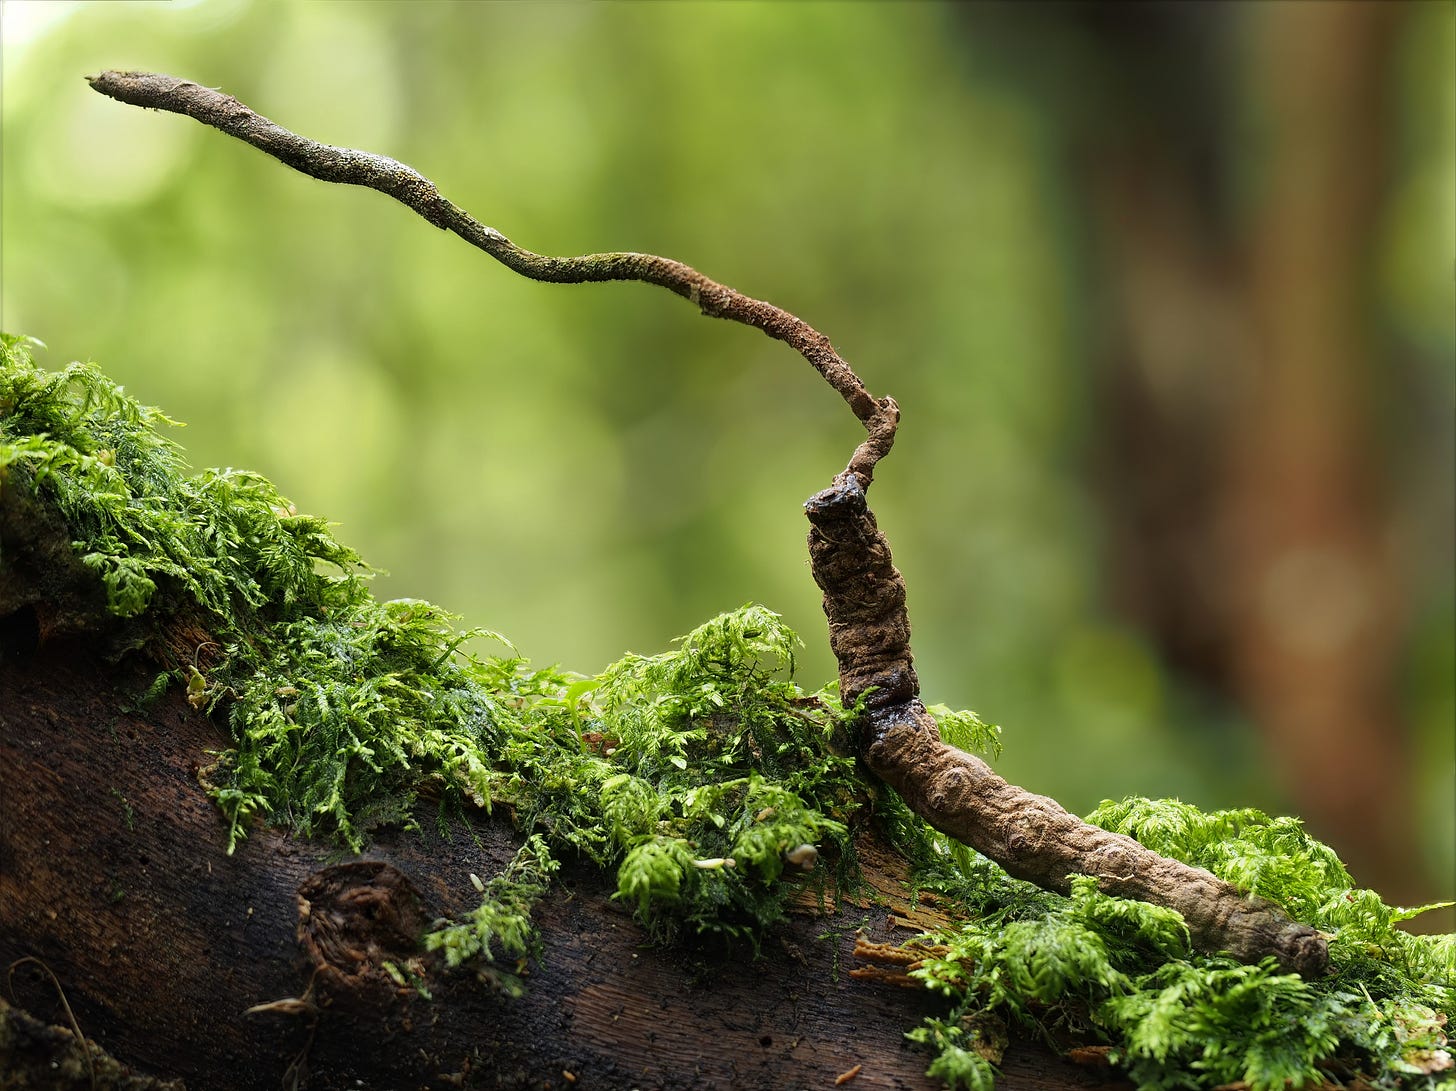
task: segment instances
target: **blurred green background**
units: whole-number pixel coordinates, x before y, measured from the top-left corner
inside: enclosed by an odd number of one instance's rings
[[[1406,902],[1456,894],[1456,730],[1453,568],[1456,360],[1456,8],[1449,4],[1130,5],[344,2],[7,3],[3,4],[3,328],[45,340],[48,367],[86,357],[190,427],[179,435],[195,464],[256,468],[381,568],[380,594],[428,598],[511,637],[530,658],[591,672],[628,650],[652,652],[713,614],[753,599],[782,612],[807,641],[799,680],[814,688],[834,674],[804,547],[803,501],[843,467],[860,434],[847,410],[797,355],[754,331],[704,319],[681,300],[642,285],[554,286],[525,282],[379,194],[315,182],[192,120],[123,106],[91,92],[82,77],[106,67],[158,70],[219,87],[304,136],[395,156],[431,177],[449,198],[523,245],[548,254],[625,249],[663,253],[796,313],[829,335],[874,392],[898,398],[904,423],[871,497],[907,581],[925,697],[976,711],[1007,728],[1002,773],[1083,812],[1104,797],[1135,793],[1301,814],[1353,864],[1357,879]]]

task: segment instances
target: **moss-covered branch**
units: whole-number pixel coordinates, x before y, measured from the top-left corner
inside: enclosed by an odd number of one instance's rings
[[[246,142],[315,179],[369,187],[396,198],[436,226],[455,233],[523,276],[552,283],[633,280],[656,284],[690,300],[706,314],[751,325],[797,349],[844,399],[868,433],[832,487],[809,500],[811,565],[824,599],[845,704],[865,698],[868,726],[862,752],[867,765],[934,826],[983,852],[1012,874],[1062,892],[1076,873],[1095,877],[1105,891],[1178,909],[1201,947],[1254,961],[1272,954],[1286,967],[1311,976],[1324,972],[1328,959],[1326,942],[1313,928],[1292,923],[1273,905],[1249,899],[1232,885],[1076,819],[1052,801],[1008,784],[977,759],[945,744],[921,701],[911,657],[904,585],[864,498],[876,464],[893,445],[900,412],[892,398],[875,398],[822,334],[789,312],[724,286],[682,263],[654,255],[618,252],[554,258],[527,251],[446,200],[430,180],[391,158],[314,142],[283,128],[226,94],[185,80],[150,73],[107,71],[89,79],[93,88],[122,102],[184,114]]]

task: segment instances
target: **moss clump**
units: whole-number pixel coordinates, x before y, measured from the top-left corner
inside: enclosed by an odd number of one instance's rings
[[[360,569],[359,557],[332,538],[323,519],[298,515],[263,477],[239,471],[208,471],[189,477],[180,449],[159,430],[176,424],[155,408],[139,405],[91,364],[74,363],[58,373],[41,372],[31,362],[26,338],[0,334],[0,488],[40,492],[66,522],[79,558],[98,577],[111,611],[122,618],[136,617],[155,605],[160,587],[171,609],[190,599],[218,618],[244,622],[255,629],[305,610],[327,608],[361,593],[355,578],[322,576],[315,567],[321,561],[346,574]]]
[[[523,958],[534,951],[537,936],[530,916],[536,903],[547,891],[558,866],[542,836],[531,835],[501,874],[484,883],[472,873],[472,879],[482,896],[481,904],[462,920],[439,927],[425,936],[425,948],[443,952],[447,966],[456,967],[473,960],[488,964],[480,969],[481,976],[500,991],[517,997],[525,987],[515,973],[494,967],[496,947],[509,958]]]
[[[1456,938],[1410,936],[1396,926],[1420,910],[1395,910],[1352,883],[1336,856],[1291,821],[1245,811],[1206,814],[1176,801],[1107,802],[1089,820],[1221,875],[1329,933],[1333,974],[1320,982],[1191,952],[1177,913],[1103,895],[1091,879],[1076,880],[1066,898],[1015,881],[980,855],[931,831],[888,792],[872,801],[849,754],[852,720],[831,691],[805,692],[791,680],[797,639],[774,612],[752,605],[711,620],[659,656],[629,655],[592,677],[529,666],[496,634],[456,628],[456,618],[423,601],[378,602],[369,591],[369,569],[318,519],[299,515],[265,479],[235,471],[189,474],[160,412],[139,405],[87,363],[51,375],[34,367],[22,337],[0,341],[0,524],[16,496],[55,512],[113,616],[128,619],[133,644],[153,639],[180,613],[200,614],[218,648],[172,663],[168,678],[229,728],[233,744],[205,776],[228,826],[230,850],[261,820],[361,848],[378,825],[409,825],[422,793],[440,800],[441,809],[506,806],[527,839],[504,874],[479,881],[480,907],[424,938],[451,966],[468,962],[506,991],[519,983],[494,963],[532,950],[531,908],[548,888],[560,853],[576,853],[616,871],[619,895],[659,939],[699,933],[755,939],[775,921],[822,849],[851,870],[850,827],[872,816],[918,869],[919,881],[960,908],[955,926],[915,941],[925,956],[911,972],[947,1006],[910,1035],[933,1050],[930,1072],[953,1087],[991,1087],[1008,1023],[1022,1024],[1059,1045],[1098,1043],[1140,1088],[1305,1086],[1331,1081],[1382,1087],[1452,1084],[1442,1027],[1456,1010]],[[970,714],[931,707],[948,741],[982,750],[998,749],[996,731]],[[504,655],[471,655],[463,646],[480,635],[502,642]],[[0,591],[11,560],[0,554]]]
[[[949,1012],[929,1019],[909,1036],[937,1052],[931,1070],[952,1088],[990,1088],[999,1054],[986,1046],[985,1027],[1010,1022],[1059,1043],[1111,1045],[1109,1056],[1140,1089],[1246,1086],[1253,1091],[1324,1085],[1431,1087],[1456,1083],[1444,1029],[1456,1012],[1456,936],[1412,935],[1397,925],[1437,906],[1400,910],[1386,906],[1373,891],[1356,889],[1338,857],[1290,818],[1272,818],[1254,809],[1207,813],[1180,801],[1135,798],[1102,804],[1086,820],[1215,874],[1279,905],[1329,936],[1332,975],[1313,982],[1279,971],[1271,959],[1255,967],[1191,951],[1182,917],[1169,909],[1103,895],[1092,877],[1074,878],[1069,896],[1061,897],[1012,879],[984,857],[962,867],[939,867],[928,881],[960,902],[963,919],[951,929],[919,936],[911,945],[927,953],[909,973],[949,1001]]]
[[[367,567],[318,519],[300,515],[265,479],[235,471],[188,474],[179,449],[159,431],[175,422],[135,401],[88,363],[47,374],[34,366],[23,338],[7,337],[0,350],[0,486],[38,497],[62,515],[76,553],[104,589],[109,610],[144,631],[183,609],[198,609],[221,654],[210,668],[182,662],[171,672],[194,705],[227,722],[234,743],[203,775],[229,827],[229,852],[259,819],[362,848],[375,826],[409,823],[421,791],[440,798],[443,814],[460,807],[508,804],[522,832],[540,833],[536,863],[522,871],[514,893],[492,887],[475,922],[475,946],[457,929],[440,942],[448,952],[487,951],[492,937],[512,948],[515,934],[494,925],[533,900],[522,892],[550,874],[549,852],[575,851],[619,872],[619,894],[656,933],[704,932],[757,937],[797,887],[782,881],[827,848],[849,866],[848,822],[864,803],[851,761],[829,746],[847,720],[831,696],[806,694],[790,680],[797,639],[773,612],[753,605],[708,622],[665,655],[626,657],[593,678],[531,666],[514,654],[480,657],[461,649],[485,630],[457,630],[454,617],[421,600],[377,601],[369,591]]]
[[[936,885],[960,899],[963,919],[950,929],[918,936],[911,944],[926,954],[909,973],[948,1000],[948,1012],[928,1019],[909,1035],[937,1053],[930,1072],[954,1088],[991,1088],[999,1052],[986,1046],[985,1027],[1014,1023],[1057,1044],[1110,1045],[1108,1056],[1140,1089],[1247,1087],[1254,1091],[1309,1086],[1435,1087],[1456,1082],[1443,1028],[1456,1012],[1456,936],[1414,936],[1394,926],[1424,910],[1392,911],[1371,891],[1352,890],[1341,866],[1334,876],[1325,871],[1334,856],[1289,819],[1273,819],[1251,810],[1206,814],[1177,801],[1134,800],[1104,805],[1088,819],[1118,830],[1117,816],[1138,815],[1182,834],[1156,847],[1196,865],[1219,857],[1214,871],[1227,879],[1263,856],[1273,843],[1288,843],[1289,853],[1259,886],[1264,897],[1320,902],[1308,919],[1331,937],[1332,975],[1314,982],[1279,972],[1272,959],[1254,967],[1191,951],[1180,915],[1167,909],[1102,894],[1092,878],[1077,877],[1065,899],[1009,878],[987,860],[960,874],[943,871]]]

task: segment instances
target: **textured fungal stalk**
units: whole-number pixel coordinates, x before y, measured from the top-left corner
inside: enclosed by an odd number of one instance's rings
[[[901,795],[910,808],[935,828],[977,849],[1012,875],[1060,893],[1068,892],[1072,875],[1092,875],[1106,894],[1150,902],[1177,910],[1184,917],[1194,944],[1207,951],[1224,951],[1250,963],[1272,954],[1284,968],[1312,977],[1328,968],[1327,942],[1315,929],[1291,921],[1273,904],[1246,895],[1209,872],[1157,854],[1130,838],[1087,824],[1050,799],[1007,783],[979,759],[942,742],[935,722],[921,703],[911,650],[905,583],[893,564],[887,540],[878,529],[859,477],[847,472],[807,502],[811,570],[821,589],[845,705],[864,699],[865,716],[862,755],[868,768]]]

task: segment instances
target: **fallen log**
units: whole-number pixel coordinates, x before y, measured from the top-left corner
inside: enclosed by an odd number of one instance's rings
[[[93,641],[73,635],[18,654],[13,646],[0,663],[0,964],[34,956],[57,975],[84,1035],[139,1071],[182,1080],[192,1088],[599,1088],[825,1088],[853,1070],[850,1088],[933,1088],[923,1055],[902,1036],[933,1004],[928,994],[850,978],[856,936],[897,943],[935,922],[923,907],[911,909],[892,854],[866,843],[861,858],[870,887],[901,898],[821,916],[812,903],[763,941],[761,950],[652,946],[612,894],[616,884],[593,865],[567,863],[535,914],[542,932],[541,956],[526,968],[524,996],[503,996],[468,970],[447,974],[413,942],[424,921],[469,910],[474,892],[468,876],[495,874],[512,858],[520,838],[501,817],[460,820],[442,837],[426,814],[419,834],[384,833],[361,857],[262,828],[229,857],[224,824],[197,777],[228,740],[177,691],[139,709],[154,672],[138,655],[114,664],[96,656]],[[1022,1043],[1006,1054],[1003,1088],[1084,1087],[1092,1077],[1037,1045]],[[18,1003],[46,1021],[65,1023],[54,990],[31,966],[11,975]],[[35,619],[10,616],[8,630],[26,630]],[[413,959],[428,999],[407,974]]]

